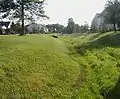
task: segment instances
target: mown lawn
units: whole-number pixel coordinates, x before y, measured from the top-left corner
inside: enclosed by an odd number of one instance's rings
[[[15,36],[0,36],[0,99],[119,99],[120,95],[120,86],[119,82],[120,70],[120,38],[119,33],[114,33],[110,33],[100,34],[99,33],[91,34],[81,34],[67,35],[59,36],[59,38],[54,38],[49,35],[37,35]]]
[[[75,88],[73,87],[75,83],[78,78],[79,72],[79,65],[71,59],[68,55],[68,51],[67,49],[61,41],[47,36],[25,36],[21,37],[17,36],[0,36],[0,97],[3,99],[9,98],[10,99],[22,99],[20,98],[27,99],[54,99],[61,98],[63,99],[68,98],[68,99],[73,96],[74,90]]]

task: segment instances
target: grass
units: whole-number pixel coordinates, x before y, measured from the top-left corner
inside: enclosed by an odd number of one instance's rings
[[[79,67],[77,63],[76,63],[67,55],[68,51],[62,42],[59,40],[54,39],[50,37],[44,36],[25,36],[21,37],[15,36],[1,36],[0,41],[0,49],[1,47],[0,54],[0,95],[2,99],[11,98],[18,99],[25,98],[29,99],[36,98],[48,99],[59,98],[68,98],[72,96],[73,94],[74,88],[72,87],[74,84],[78,74],[79,74]]]
[[[111,33],[99,34],[100,33],[92,34],[84,34],[80,36],[76,35],[72,36],[66,36],[61,38],[65,43],[68,47],[71,53],[69,53],[73,60],[77,62],[80,66],[80,77],[77,86],[79,86],[79,91],[74,95],[75,99],[119,99],[120,95],[119,87],[120,85],[119,83],[120,69],[119,61],[120,57],[120,44],[117,42],[120,42],[119,35],[119,33],[113,34],[115,33],[109,32]]]
[[[16,36],[0,36],[0,99],[57,99],[119,99],[120,95],[119,96],[120,91],[119,90],[120,86],[119,82],[120,70],[120,44],[119,33],[115,34],[111,32],[108,33],[100,34],[99,33],[91,34],[62,35],[57,38],[52,38],[51,35],[38,35]]]

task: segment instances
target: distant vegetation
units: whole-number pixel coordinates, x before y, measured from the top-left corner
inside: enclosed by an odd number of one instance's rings
[[[101,13],[97,13],[95,17],[92,22],[91,28],[91,32],[106,32],[114,30],[116,32],[118,30],[120,30],[120,1],[118,0],[108,0],[103,11]]]
[[[85,22],[85,24],[80,26],[79,24],[75,24],[74,20],[72,19],[74,18],[69,18],[68,21],[68,25],[66,27],[62,25],[58,24],[50,24],[45,26],[48,28],[48,32],[55,33],[67,34],[78,33],[84,33],[89,31],[89,26],[87,22]]]
[[[67,25],[66,27],[62,25],[57,23],[58,24],[50,24],[46,25],[45,30],[47,30],[48,33],[59,33],[66,34],[79,33],[83,33],[90,32],[88,33],[102,32],[102,33],[106,32],[110,31],[109,32],[114,30],[115,32],[118,30],[120,30],[120,1],[118,0],[108,0],[105,5],[105,6],[104,10],[100,13],[98,15],[96,20],[96,18],[92,20],[91,26],[85,21],[86,22],[82,25],[81,25],[75,23],[73,18],[69,18],[68,21]],[[15,30],[14,32],[18,34],[23,35],[28,33],[26,30],[25,22],[27,22],[29,24],[34,23],[39,20],[44,19],[49,19],[49,17],[45,15],[45,13],[43,5],[45,4],[45,0],[16,0],[18,1],[12,0],[4,0],[0,1],[0,8],[1,18],[6,19],[4,18],[11,19],[13,22],[14,20],[18,29],[14,29],[11,27],[14,31]],[[45,29],[40,30],[38,29],[37,33],[41,32],[41,31],[46,33],[46,31],[42,31]],[[20,27],[17,26],[19,23],[20,25]],[[17,30],[20,29],[20,31]],[[6,34],[8,34],[7,32]],[[11,33],[12,35],[12,32]]]

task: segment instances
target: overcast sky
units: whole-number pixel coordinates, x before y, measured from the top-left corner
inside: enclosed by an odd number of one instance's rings
[[[82,25],[80,24],[84,24],[85,20],[86,21],[90,24],[92,20],[96,13],[98,13],[102,11],[104,7],[106,0],[46,0],[47,5],[45,6],[46,16],[47,14],[50,18],[49,20],[43,21],[43,23],[48,24],[58,23],[64,25],[68,24],[67,23],[68,18],[73,18],[75,22],[76,23]]]

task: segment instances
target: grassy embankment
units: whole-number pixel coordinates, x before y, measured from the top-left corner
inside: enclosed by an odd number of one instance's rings
[[[0,97],[4,99],[5,98],[12,98],[19,99],[23,98],[32,99],[61,99],[104,99],[102,98],[111,99],[119,99],[120,95],[119,96],[120,90],[119,80],[120,56],[120,36],[118,32],[117,34],[111,33],[107,33],[103,34],[93,34],[73,35],[69,35],[61,36],[57,39],[53,38],[48,35],[40,35],[42,36],[34,35],[29,35],[20,37],[18,36],[0,36]]]

